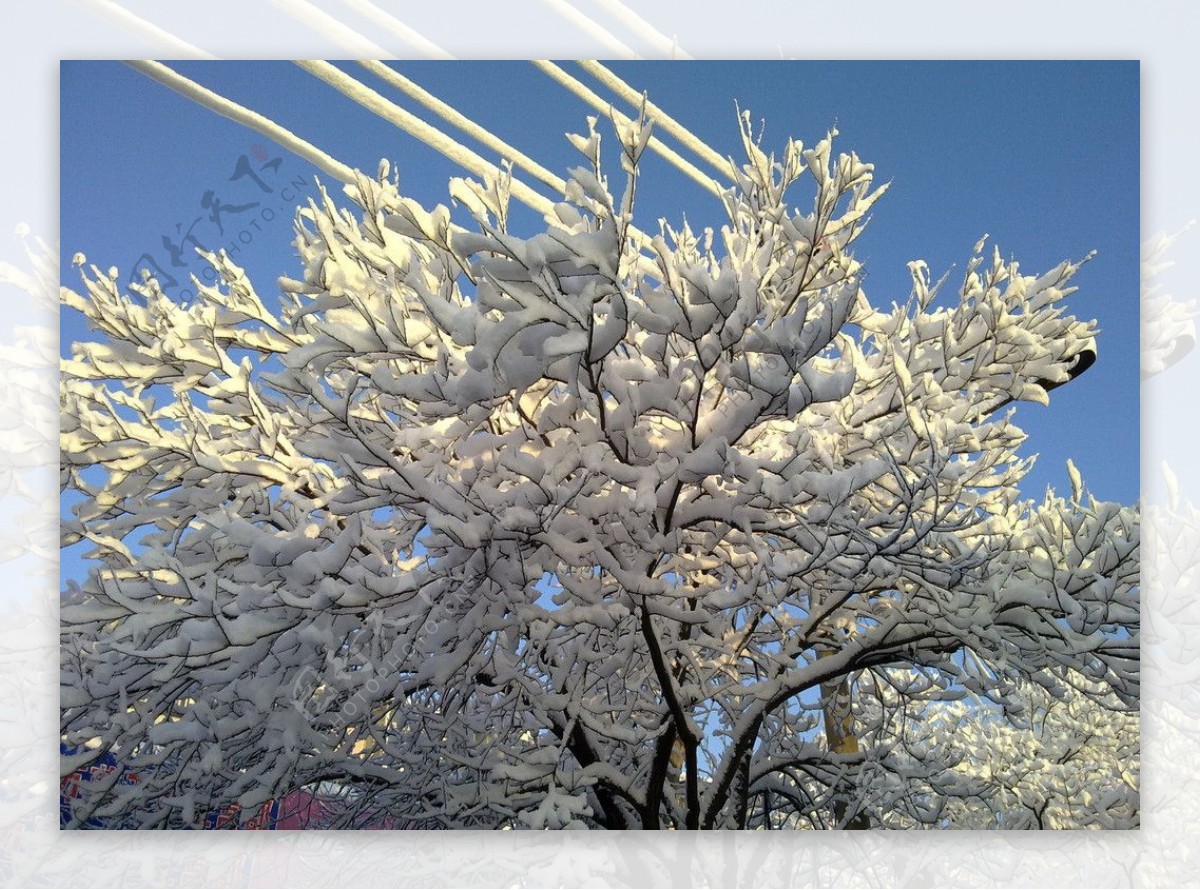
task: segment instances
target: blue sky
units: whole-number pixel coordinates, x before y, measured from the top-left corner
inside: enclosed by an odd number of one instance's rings
[[[1071,313],[1100,321],[1099,360],[1084,376],[1051,394],[1051,406],[1021,405],[1017,418],[1030,437],[1023,450],[1041,456],[1022,489],[1037,498],[1048,484],[1067,490],[1065,460],[1073,458],[1092,492],[1102,498],[1131,503],[1139,494],[1139,63],[1135,62],[745,62],[609,62],[611,69],[723,154],[739,155],[736,107],[766,122],[764,148],[780,148],[789,135],[813,144],[833,125],[842,133],[834,148],[856,152],[892,185],[855,250],[867,268],[866,293],[876,306],[906,299],[909,289],[908,260],[925,259],[936,277],[948,270],[956,281],[976,240],[984,233],[1028,272],[1041,273],[1061,261],[1098,253],[1075,279],[1080,289],[1068,302]],[[70,258],[78,251],[103,269],[116,265],[124,278],[148,254],[185,289],[185,274],[201,272],[190,246],[227,247],[266,297],[278,275],[299,273],[291,245],[290,208],[314,192],[315,168],[247,129],[217,116],[118,62],[63,62],[61,70],[61,242],[64,284],[79,282]],[[175,70],[272,118],[347,164],[374,172],[383,157],[400,170],[401,191],[427,204],[447,201],[446,181],[462,172],[431,150],[291,64],[279,62],[177,62]],[[580,162],[562,134],[585,131],[589,108],[523,62],[395,62],[397,69],[557,173]],[[638,212],[642,222],[686,216],[694,228],[723,222],[718,202],[655,157],[647,163]],[[62,348],[87,335],[78,319],[63,313]],[[356,65],[344,68],[404,106],[400,97]],[[176,246],[185,265],[174,267],[163,236]],[[517,216],[515,228],[536,223],[529,214]]]

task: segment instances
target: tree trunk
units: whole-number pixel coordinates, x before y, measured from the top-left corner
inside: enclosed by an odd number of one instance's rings
[[[828,750],[832,753],[845,754],[859,754],[860,748],[854,729],[851,686],[848,678],[844,677],[838,682],[822,684],[823,719]],[[839,788],[834,791],[832,799],[833,812],[838,825],[848,830],[863,830],[871,828],[865,814],[858,813],[846,821],[851,795],[848,788]],[[830,650],[822,653],[822,657],[834,653]]]

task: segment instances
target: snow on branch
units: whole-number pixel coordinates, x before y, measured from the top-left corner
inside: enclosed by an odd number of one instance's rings
[[[1078,262],[1033,277],[979,243],[955,294],[914,262],[911,298],[883,309],[869,303],[853,248],[881,194],[871,165],[834,150],[834,136],[769,154],[743,119],[744,158],[723,198],[727,222],[701,231],[662,222],[653,237],[632,226],[641,156],[651,138],[644,122],[619,121],[615,148],[624,188],[611,192],[597,129],[571,139],[583,156],[541,230],[522,237],[507,227],[508,179],[499,172],[450,184],[456,207],[422,208],[386,177],[352,176],[349,210],[324,191],[295,218],[301,273],[266,299],[223,252],[207,256],[219,279],[183,307],[150,280],[127,291],[94,266],[62,301],[88,318],[95,339],[74,345],[62,372],[62,486],[78,500],[63,543],[89,542],[98,567],[63,602],[62,724],[68,771],[111,753],[140,776],[81,795],[72,824],[120,812],[144,828],[193,825],[215,810],[245,812],[304,787],[336,787],[368,812],[420,827],[770,827],[855,824],[911,788],[951,795],[949,754],[895,723],[907,703],[968,697],[979,719],[1020,720],[1033,689],[1061,695],[1066,675],[1083,701],[1133,703],[1138,697],[1138,512],[1090,498],[1072,467],[1072,497],[1023,502],[1017,489],[1029,465],[1009,402],[1042,402],[1096,356],[1095,326],[1066,312]],[[904,818],[937,825],[944,808],[912,805]],[[921,756],[896,754],[897,737]]]

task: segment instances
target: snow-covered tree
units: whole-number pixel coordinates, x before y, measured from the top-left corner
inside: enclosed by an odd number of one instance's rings
[[[1138,697],[1138,514],[1088,497],[1072,466],[1072,497],[1021,502],[1017,486],[1029,468],[1012,403],[1038,401],[1095,361],[1095,327],[1064,312],[1077,262],[1032,277],[978,243],[957,293],[942,299],[923,262],[912,262],[912,297],[882,310],[869,304],[852,248],[883,189],[857,155],[833,155],[833,134],[809,148],[790,140],[777,158],[760,149],[747,120],[725,224],[717,230],[662,225],[653,237],[633,225],[645,122],[617,126],[620,189],[602,173],[597,126],[571,140],[585,159],[540,231],[525,238],[508,227],[508,178],[451,181],[451,195],[472,225],[403,197],[386,168],[346,188],[353,213],[324,193],[296,216],[303,275],[266,301],[225,254],[208,255],[220,281],[179,306],[152,279],[124,294],[118,277],[91,266],[63,302],[86,316],[99,339],[75,345],[62,376],[62,487],[81,496],[63,542],[89,541],[100,566],[64,595],[62,717],[66,772],[111,750],[139,779],[100,783],[78,803],[75,820],[125,813],[145,827],[195,825],[209,811],[235,802],[245,811],[295,789],[329,783],[361,798],[363,809],[425,827],[777,828],[861,819],[874,793],[953,767],[948,752],[929,750],[918,776],[878,732],[858,736],[850,688],[906,675],[877,706],[902,709],[936,694],[985,698],[1000,712],[1020,713],[1032,684],[1054,689],[1068,670],[1086,694],[1131,703]],[[810,208],[790,204],[807,182]]]

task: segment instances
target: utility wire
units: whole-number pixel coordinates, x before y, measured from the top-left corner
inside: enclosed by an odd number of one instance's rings
[[[136,60],[125,63],[185,97],[276,142],[314,165],[335,179],[347,183],[355,183],[357,175],[354,170],[268,118],[213,92],[156,61]]]
[[[532,64],[556,82],[602,113],[612,114],[618,123],[628,123],[630,118],[614,109],[611,103],[606,102],[589,88],[555,64],[547,60],[532,60]],[[648,146],[698,184],[716,196],[721,198],[723,191],[720,185],[656,137],[651,136]]]

